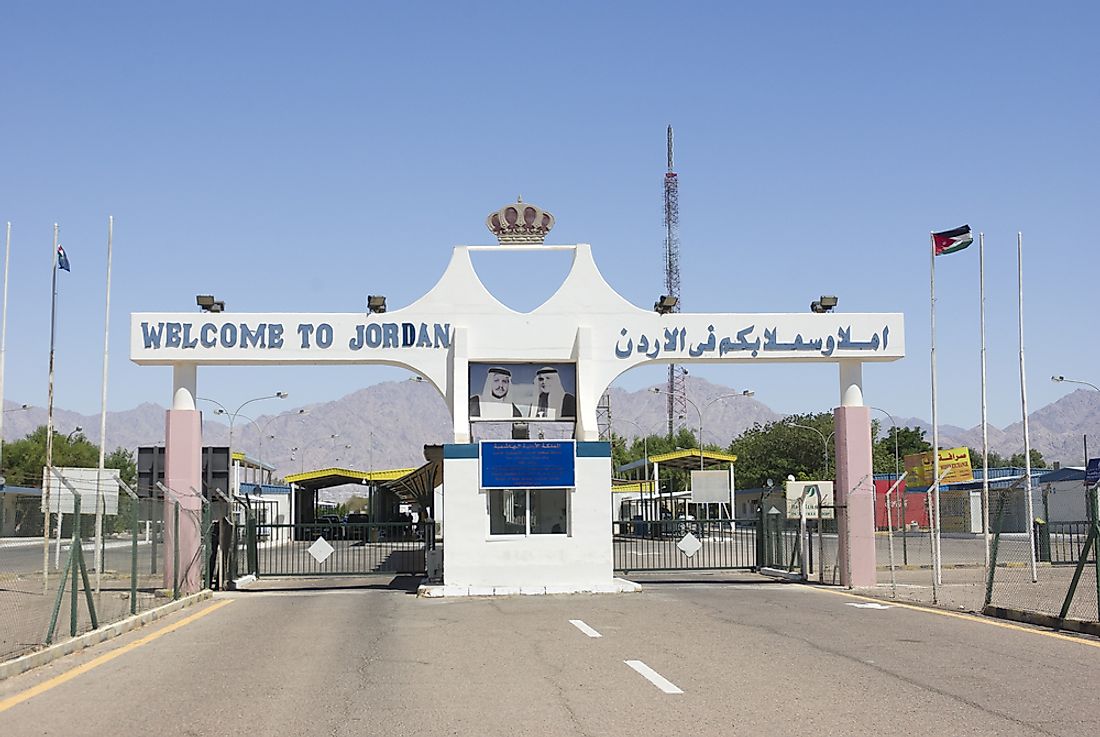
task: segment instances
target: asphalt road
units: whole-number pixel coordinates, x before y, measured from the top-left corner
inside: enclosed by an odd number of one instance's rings
[[[25,574],[33,574],[42,570],[42,554],[41,539],[34,544],[0,545],[0,573]],[[130,566],[131,545],[129,541],[112,540],[106,543],[105,568],[111,570],[129,570]],[[84,553],[86,564],[91,569],[94,559],[94,542],[85,542],[81,547]],[[139,539],[139,560],[143,565],[147,564],[150,543]],[[63,541],[61,546],[60,565],[64,566],[71,544]],[[50,541],[50,564],[52,568],[55,555],[55,541]]]
[[[647,585],[641,594],[423,600],[381,578],[322,582],[366,587],[316,592],[302,579],[284,584],[290,590],[234,592],[152,626],[0,683],[0,735],[210,735],[683,735],[1087,735],[1100,733],[1100,705],[1094,693],[1100,678],[1100,641],[1052,636],[1015,625],[879,604],[829,591],[791,584],[720,582]],[[128,644],[132,649],[63,683],[56,677]],[[229,604],[135,648],[141,638],[229,599]],[[6,700],[36,686],[48,688],[16,704]],[[640,673],[649,667],[656,683],[683,693],[667,693]],[[594,639],[575,620],[601,634]]]

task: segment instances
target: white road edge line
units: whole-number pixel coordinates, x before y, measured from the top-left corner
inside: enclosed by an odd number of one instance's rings
[[[636,660],[628,660],[623,662],[648,680],[663,692],[669,694],[680,694],[684,692],[655,671],[643,662]]]
[[[599,638],[603,636],[594,629],[581,620],[570,620],[568,621],[590,638]]]

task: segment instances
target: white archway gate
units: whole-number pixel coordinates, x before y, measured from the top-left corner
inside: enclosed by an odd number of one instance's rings
[[[453,442],[444,448],[447,592],[608,590],[613,588],[610,519],[610,449],[597,440],[597,403],[607,387],[625,370],[648,363],[815,362],[839,365],[840,400],[835,412],[838,524],[841,560],[852,561],[841,582],[858,586],[874,584],[875,575],[870,418],[862,396],[862,364],[904,357],[904,322],[901,313],[658,314],[631,304],[608,285],[595,265],[590,245],[544,245],[528,243],[455,247],[448,268],[433,289],[410,306],[387,313],[134,313],[131,317],[131,359],[139,364],[173,366],[173,400],[166,419],[166,487],[177,491],[200,487],[201,422],[195,401],[199,365],[382,364],[405,367],[432,383],[444,397],[453,419]],[[567,486],[569,524],[553,535],[494,534],[488,516],[499,500],[482,476],[478,444],[471,443],[470,394],[470,365],[571,365],[575,366],[575,434],[573,483]],[[479,279],[470,260],[471,251],[567,249],[573,253],[572,268],[561,286],[543,305],[528,313],[515,312],[493,297]],[[190,559],[199,548],[198,529],[180,529],[180,555]],[[185,509],[200,502],[191,494],[175,500]],[[182,588],[193,591],[199,586],[197,572]],[[166,558],[172,555],[173,541],[165,539]]]

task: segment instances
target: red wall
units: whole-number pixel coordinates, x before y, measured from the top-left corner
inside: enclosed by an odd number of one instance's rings
[[[926,500],[926,493],[905,493],[906,482],[904,480],[890,497],[894,507],[891,512],[895,529],[900,527],[900,506],[904,499],[905,519],[905,525],[915,521],[920,528],[927,528],[929,524],[929,519]],[[887,516],[885,504],[885,495],[894,482],[887,480],[875,480],[875,518],[876,530],[887,530]]]

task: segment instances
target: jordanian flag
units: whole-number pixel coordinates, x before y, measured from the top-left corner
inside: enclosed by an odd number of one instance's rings
[[[948,254],[963,250],[973,242],[973,236],[969,225],[965,225],[958,228],[946,231],[932,233],[934,245],[935,255],[941,255]]]

